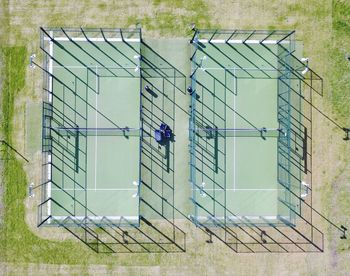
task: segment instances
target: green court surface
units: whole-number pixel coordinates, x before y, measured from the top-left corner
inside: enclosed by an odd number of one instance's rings
[[[200,43],[195,59],[198,68],[195,74],[197,99],[195,105],[195,123],[197,129],[223,129],[215,137],[196,134],[195,146],[196,150],[196,171],[195,175],[196,185],[194,189],[193,198],[197,202],[194,217],[202,223],[210,223],[213,219],[224,220],[228,223],[244,223],[248,222],[259,223],[278,221],[279,216],[290,221],[290,210],[281,202],[281,198],[288,198],[288,190],[278,182],[278,140],[286,134],[279,131],[280,127],[278,121],[278,99],[277,80],[278,72],[277,45],[269,45],[264,47],[258,44],[245,45],[241,44]],[[266,135],[258,130],[264,128],[268,130]],[[225,129],[238,130],[231,133]],[[240,129],[247,131],[240,134]]]
[[[141,51],[143,59],[142,68],[144,75],[142,82],[142,89],[147,85],[152,88],[152,94],[144,91],[142,98],[143,131],[152,134],[143,136],[142,155],[142,182],[141,189],[142,203],[140,207],[140,214],[148,219],[166,219],[171,221],[175,218],[183,218],[183,214],[188,214],[192,204],[188,199],[191,191],[188,182],[188,163],[185,161],[188,157],[187,147],[188,143],[188,108],[189,98],[186,92],[186,74],[189,70],[188,55],[189,46],[187,39],[146,39],[141,46]],[[158,144],[153,137],[154,129],[158,128],[161,122],[167,123],[174,132],[174,139],[165,145]]]
[[[104,217],[115,222],[125,219],[137,223],[139,215],[140,145],[140,132],[132,135],[122,132],[116,135],[108,135],[100,133],[100,128],[129,129],[140,130],[140,76],[137,67],[139,62],[134,56],[140,54],[140,42],[113,42],[95,41],[91,43],[86,41],[69,41],[57,38],[59,44],[53,44],[50,50],[54,60],[49,68],[54,76],[52,85],[53,95],[52,101],[53,109],[53,116],[51,121],[52,133],[52,183],[48,187],[48,193],[54,201],[49,205],[49,214],[56,218],[63,219],[67,216],[82,218],[86,217],[101,222]],[[56,130],[60,128],[69,128],[70,131],[62,132]],[[84,129],[89,131],[76,132],[74,128]]]
[[[189,59],[191,47],[186,39],[130,41],[77,40],[59,39],[48,49],[54,58],[48,67],[54,76],[52,83],[52,118],[50,122],[52,131],[51,172],[51,181],[47,188],[47,195],[53,199],[48,206],[48,213],[54,217],[63,220],[68,216],[79,218],[88,218],[100,223],[105,219],[115,222],[127,221],[137,225],[141,216],[148,219],[164,219],[168,222],[191,214],[199,221],[210,224],[214,220],[224,220],[233,225],[247,221],[258,223],[274,222],[283,219],[293,222],[290,207],[298,204],[291,199],[290,193],[280,182],[281,144],[290,138],[281,122],[281,104],[279,96],[278,46],[274,44],[210,43],[199,41],[199,47],[194,59],[197,68],[195,72],[195,162],[194,183],[187,183],[193,177],[188,165],[188,121],[191,111],[191,98],[186,90],[190,83],[191,69]],[[152,135],[161,123],[166,123],[175,134],[167,145],[156,142]],[[291,180],[289,186],[296,194],[300,194],[300,182]],[[301,132],[295,135],[295,147],[302,145]],[[287,168],[296,175],[300,173],[300,167]],[[298,108],[298,97],[289,99]],[[295,124],[302,120],[297,118]]]

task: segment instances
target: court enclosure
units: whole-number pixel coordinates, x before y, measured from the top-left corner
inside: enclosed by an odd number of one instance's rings
[[[323,234],[311,224],[311,211],[312,159],[312,121],[311,110],[312,94],[322,92],[322,79],[302,60],[296,57],[303,49],[295,42],[295,31],[194,30],[192,38],[162,39],[142,38],[141,29],[49,29],[41,28],[41,48],[43,52],[43,101],[42,132],[43,169],[38,225],[70,227],[85,227],[93,242],[80,237],[85,243],[97,245],[106,243],[92,227],[119,229],[122,242],[118,240],[116,249],[106,245],[107,251],[115,252],[126,248],[125,235],[129,237],[135,231],[134,240],[141,252],[148,251],[151,244],[161,251],[170,240],[176,250],[184,251],[185,246],[174,241],[179,237],[185,241],[185,232],[176,225],[177,221],[189,220],[212,236],[220,228],[225,234],[217,237],[232,245],[233,251],[255,251],[244,243],[250,238],[265,250],[269,250],[260,240],[261,234],[280,226],[286,229],[281,244],[288,243],[294,234],[288,233],[302,222],[306,232],[301,235],[317,249],[323,248]],[[155,140],[155,133],[165,124],[172,132],[171,136],[161,142]],[[144,232],[144,226],[149,227],[156,237]],[[142,231],[145,242],[136,241]],[[229,229],[243,230],[240,235]],[[169,226],[156,228],[154,223]],[[298,242],[292,242],[293,246],[302,247]],[[321,245],[314,246],[314,237]],[[277,250],[287,251],[282,245]],[[271,244],[279,239],[271,238]],[[114,233],[110,237],[115,242]]]
[[[45,117],[49,126],[45,130],[50,138],[48,158],[52,165],[45,172],[50,180],[46,185],[46,197],[53,199],[46,204],[47,214],[56,220],[63,220],[70,215],[82,219],[87,218],[102,224],[111,221],[120,224],[139,224],[139,214],[140,152],[141,143],[140,62],[140,33],[136,31],[124,32],[131,38],[126,38],[124,43],[120,38],[111,38],[107,41],[92,37],[76,37],[73,31],[62,32],[44,31],[45,39],[49,39],[55,35],[55,42],[47,41],[48,69],[51,74],[48,80],[48,103],[43,107],[49,115]],[[104,35],[109,35],[108,30]]]
[[[299,91],[299,83],[293,83],[293,65],[289,55],[294,51],[295,43],[292,33],[276,33],[263,41],[251,37],[245,32],[227,33],[198,31],[192,41],[193,48],[192,61],[192,77],[193,87],[196,93],[192,102],[191,124],[192,138],[191,181],[193,185],[193,198],[196,206],[193,219],[201,224],[212,225],[219,223],[230,225],[250,223],[266,224],[271,223],[278,224],[282,221],[294,224],[294,212],[299,206],[297,198],[291,196],[290,189],[300,195],[300,182],[303,160],[303,136],[300,115],[294,130],[291,126],[291,101],[294,100],[294,107],[299,110],[302,108],[300,99],[292,99],[287,91],[293,88]],[[288,149],[293,135],[298,137],[300,142],[296,149],[300,154],[297,159],[299,167],[295,173],[299,180],[294,183],[283,171],[290,170],[290,153]],[[253,35],[261,37],[265,34],[257,32]],[[278,39],[282,34],[283,40]],[[236,39],[240,36],[245,39]]]

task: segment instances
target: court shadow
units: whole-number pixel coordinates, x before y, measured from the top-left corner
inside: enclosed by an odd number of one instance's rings
[[[163,123],[167,124],[172,130],[175,129],[175,107],[179,111],[187,112],[181,107],[177,105],[175,98],[176,93],[186,94],[186,79],[185,75],[143,41],[141,51],[142,51],[141,68],[147,68],[141,70],[142,82],[142,95],[141,93],[143,131],[153,136],[144,137],[142,142],[141,165],[142,183],[140,212],[142,216],[147,222],[152,224],[155,218],[161,219],[167,226],[168,230],[176,234],[172,240],[185,251],[186,236],[179,227],[175,224],[175,213],[179,214],[180,212],[175,206],[174,197],[175,185],[174,172],[175,156],[174,151],[175,135],[173,132],[170,139],[164,139],[158,143],[154,140],[153,133]]]

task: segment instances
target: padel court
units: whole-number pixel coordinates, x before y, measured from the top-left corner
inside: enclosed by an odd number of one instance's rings
[[[43,185],[39,216],[42,224],[65,225],[81,223],[96,225],[139,226],[141,201],[155,213],[150,218],[175,218],[175,208],[199,226],[231,226],[255,224],[294,225],[301,195],[307,196],[307,187],[301,184],[305,152],[304,133],[301,126],[300,73],[304,68],[295,68],[290,56],[295,49],[293,32],[274,32],[218,31],[196,30],[190,43],[178,41],[181,45],[183,61],[179,61],[181,68],[187,75],[173,67],[148,45],[141,40],[141,29],[96,29],[88,30],[42,29],[42,49],[45,55],[43,67],[47,70],[44,86],[45,96],[43,107]],[[180,124],[174,119],[186,116],[190,120],[188,125]],[[167,50],[166,42],[153,41],[152,45]],[[168,140],[160,142],[163,133]],[[141,189],[143,182],[150,183]]]
[[[215,226],[222,225],[235,225],[293,223],[295,215],[290,209],[297,209],[298,201],[290,191],[300,194],[300,182],[295,183],[283,173],[283,169],[291,162],[288,151],[292,137],[291,124],[291,109],[288,105],[293,99],[285,97],[289,88],[280,83],[287,71],[286,67],[288,55],[280,54],[291,46],[289,41],[279,44],[273,40],[266,41],[263,45],[256,40],[223,39],[213,38],[214,32],[205,40],[205,30],[202,35],[199,31],[193,38],[192,71],[192,88],[196,92],[192,94],[191,131],[191,167],[192,199],[195,205],[192,218],[199,225]],[[302,147],[297,146],[295,150],[302,152]],[[281,55],[286,59],[281,63]],[[301,107],[298,101],[295,105]],[[299,138],[303,133],[297,133]]]
[[[53,76],[49,78],[49,101],[52,105],[50,128],[52,140],[52,150],[49,156],[52,165],[47,171],[50,180],[46,187],[47,195],[53,199],[47,206],[47,212],[53,219],[62,221],[68,217],[82,219],[87,218],[101,224],[111,222],[121,224],[138,224],[139,208],[140,158],[141,121],[140,106],[140,72],[139,67],[140,39],[137,33],[131,33],[132,37],[125,42],[117,38],[110,38],[108,42],[104,40],[85,37],[55,33],[55,43],[51,41],[48,49],[50,58],[48,67]],[[53,32],[46,34],[53,37]]]

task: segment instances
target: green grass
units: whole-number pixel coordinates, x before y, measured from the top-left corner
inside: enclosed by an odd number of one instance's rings
[[[331,84],[332,86],[331,102],[337,116],[344,122],[348,124],[349,122],[347,118],[350,112],[350,61],[345,58],[347,54],[350,56],[350,5],[349,1],[337,0],[333,2],[332,26],[333,32],[333,45],[331,53],[333,63]]]
[[[26,49],[23,47],[13,48],[7,48],[3,49],[2,53],[3,61],[4,59],[5,74],[3,78],[2,109],[3,113],[2,129],[4,136],[5,140],[9,143],[11,143],[12,135],[12,121],[14,109],[14,103],[15,97],[19,95],[20,90],[24,87],[25,83],[25,70],[24,66],[17,66],[17,64],[24,64]]]

